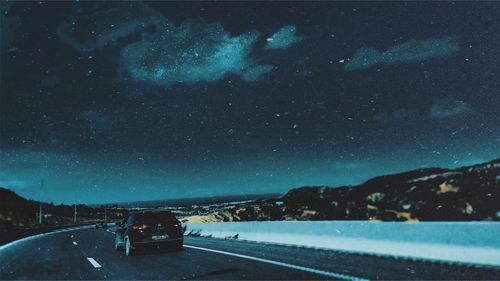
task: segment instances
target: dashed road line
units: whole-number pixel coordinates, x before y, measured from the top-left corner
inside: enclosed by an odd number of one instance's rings
[[[368,281],[368,279],[364,279],[362,278],[340,273],[325,271],[317,269],[280,262],[271,260],[239,254],[223,251],[206,248],[188,245],[184,244],[184,247],[200,250],[216,253],[237,257],[252,260],[261,262],[275,265],[289,268],[302,271],[321,275],[337,279],[345,280],[350,281]]]
[[[72,241],[73,245],[78,245],[78,243],[74,241],[73,242]]]
[[[89,257],[87,259],[94,267],[95,268],[100,268],[102,267],[97,261],[96,262],[93,258]]]

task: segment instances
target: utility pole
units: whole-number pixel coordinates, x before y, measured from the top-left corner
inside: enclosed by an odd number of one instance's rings
[[[76,198],[76,194],[75,197],[74,210],[74,214],[73,223],[76,224],[77,214],[77,209]]]
[[[40,199],[39,204],[39,222],[40,226],[42,223],[43,217],[42,202],[40,198],[39,201]],[[42,190],[44,185],[44,181],[42,177],[40,184],[41,184],[40,189]]]
[[[73,220],[74,224],[76,224],[77,212],[77,206],[75,202],[74,207],[74,216]]]

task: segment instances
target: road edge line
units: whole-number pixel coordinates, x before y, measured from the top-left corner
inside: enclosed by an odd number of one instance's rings
[[[211,252],[216,253],[247,259],[261,262],[280,266],[302,271],[330,277],[350,281],[369,281],[366,279],[349,275],[321,270],[307,267],[295,265],[283,262],[276,261],[240,254],[223,251],[201,247],[189,245],[184,244],[184,247],[189,248]]]

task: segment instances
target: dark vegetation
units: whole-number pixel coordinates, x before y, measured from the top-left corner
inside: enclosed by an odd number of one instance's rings
[[[103,220],[105,217],[105,206],[96,207],[92,207],[82,204],[76,205],[77,216],[77,220],[74,222],[74,214],[75,206],[62,204],[56,205],[49,203],[42,203],[42,222],[40,226],[39,221],[39,214],[40,202],[26,199],[18,195],[14,192],[8,189],[0,188],[0,229],[25,228],[30,228],[43,226],[47,227],[62,226],[77,223],[81,223],[90,222],[98,220]],[[123,215],[124,211],[116,205],[106,207],[107,215],[109,219],[120,219]]]
[[[0,188],[0,245],[28,236],[47,232],[62,228],[78,225],[92,224],[97,221],[103,220],[106,212],[108,220],[111,221],[122,218],[125,210],[115,205],[106,207],[102,206],[93,208],[82,204],[76,206],[77,213],[76,222],[74,219],[74,205],[56,205],[49,203],[42,203],[42,219],[40,225],[39,214],[40,202],[26,199],[18,195],[14,192],[8,189]]]
[[[500,158],[487,163],[455,169],[446,169],[434,168],[420,169],[403,173],[378,177],[356,186],[343,186],[339,187],[313,186],[293,189],[280,198],[272,200],[260,200],[208,214],[210,221],[294,220],[370,220],[393,221],[468,221],[491,220],[500,221]]]

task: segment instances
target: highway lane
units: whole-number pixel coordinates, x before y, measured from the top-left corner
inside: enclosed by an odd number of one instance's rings
[[[154,251],[127,258],[123,253],[115,251],[113,247],[113,232],[100,229],[84,229],[75,231],[54,234],[22,242],[0,251],[0,279],[130,279],[165,279],[174,280],[207,279],[228,280],[233,279],[261,280],[336,279],[340,277],[350,280],[363,279],[469,279],[500,279],[500,269],[490,269],[403,260],[330,251],[229,240],[185,237],[186,248],[182,251]]]

